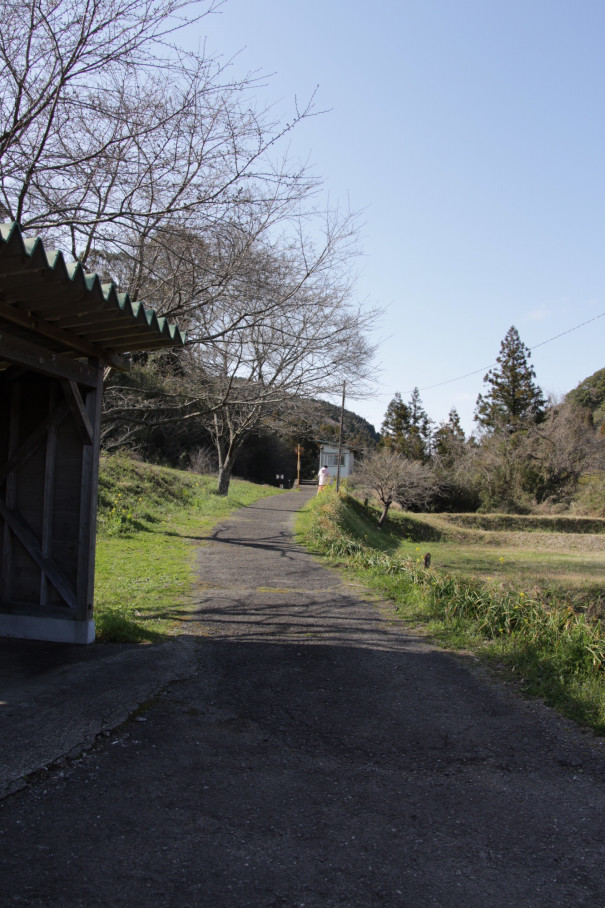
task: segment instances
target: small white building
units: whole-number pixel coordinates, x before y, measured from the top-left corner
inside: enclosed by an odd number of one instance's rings
[[[339,448],[337,443],[327,442],[319,442],[320,455],[319,460],[319,469],[326,465],[333,479],[336,478],[338,466],[338,452]],[[340,470],[340,480],[344,479],[352,474],[354,467],[354,454],[351,448],[343,444],[341,447]]]

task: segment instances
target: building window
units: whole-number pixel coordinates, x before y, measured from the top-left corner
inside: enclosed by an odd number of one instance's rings
[[[338,463],[338,453],[325,453],[324,456],[325,461],[325,465],[329,467],[337,467]],[[340,462],[341,467],[346,467],[346,454],[342,452]]]

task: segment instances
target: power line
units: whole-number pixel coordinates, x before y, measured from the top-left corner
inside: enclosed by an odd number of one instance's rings
[[[532,350],[544,345],[548,343],[572,332],[580,328],[597,320],[605,315],[605,313],[602,313],[584,322],[540,343],[535,345],[528,349]]]
[[[556,335],[533,346],[528,348],[530,351],[536,349],[577,330],[605,316],[604,312],[567,330]],[[495,367],[496,364],[492,364],[482,368],[448,380],[429,386],[419,388],[419,391],[425,391],[440,387],[486,371]]]

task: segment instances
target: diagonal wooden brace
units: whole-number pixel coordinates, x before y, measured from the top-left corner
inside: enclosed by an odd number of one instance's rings
[[[19,540],[31,558],[45,574],[70,609],[76,610],[76,595],[68,580],[55,562],[43,554],[39,543],[32,531],[22,518],[8,508],[0,498],[0,516],[4,519],[5,523]]]
[[[72,380],[62,380],[61,383],[65,396],[75,420],[80,436],[81,440],[84,445],[91,445],[93,441],[93,428],[87,412],[77,383]]]

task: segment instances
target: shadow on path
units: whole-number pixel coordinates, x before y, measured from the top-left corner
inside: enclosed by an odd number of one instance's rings
[[[304,906],[308,908],[394,906],[463,908],[604,905],[605,774],[602,746],[540,706],[520,701],[462,660],[437,650],[409,632],[293,542],[291,492],[273,508],[253,506],[229,519],[198,552],[199,577],[195,607],[184,623],[191,633],[179,640],[187,670],[112,735],[99,739],[87,754],[39,776],[0,805],[0,867],[8,904],[34,906],[136,906],[232,908],[243,906]]]

